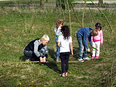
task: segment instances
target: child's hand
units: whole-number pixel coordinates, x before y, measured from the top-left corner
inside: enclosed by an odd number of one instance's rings
[[[58,31],[61,30],[61,26],[60,28],[59,26]]]
[[[71,52],[71,56],[73,56],[73,52]]]
[[[103,43],[101,43],[101,46],[103,46]]]

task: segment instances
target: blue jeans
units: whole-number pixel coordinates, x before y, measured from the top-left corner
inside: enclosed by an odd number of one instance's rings
[[[87,52],[83,43],[83,38],[81,36],[77,36],[77,38],[79,46],[79,55],[78,59],[84,59],[82,58],[87,57]]]
[[[38,58],[34,55],[32,51],[30,51],[24,50],[24,55],[28,57],[29,57],[30,61],[39,61],[40,60],[38,56]]]
[[[56,50],[57,48],[56,53],[56,57],[59,57],[60,53],[60,47],[58,46],[58,42],[56,42]]]

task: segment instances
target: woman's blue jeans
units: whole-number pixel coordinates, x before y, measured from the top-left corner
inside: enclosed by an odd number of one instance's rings
[[[77,38],[79,46],[79,55],[78,59],[82,59],[86,57],[87,57],[87,52],[83,43],[83,37],[79,36],[77,36]]]
[[[32,57],[33,56],[33,52],[31,51],[24,50],[24,55],[28,57]]]

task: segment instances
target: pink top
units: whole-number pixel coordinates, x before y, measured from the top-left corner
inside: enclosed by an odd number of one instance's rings
[[[94,42],[100,41],[101,44],[103,44],[103,33],[101,29],[99,32],[98,30],[98,35],[96,36],[91,36],[91,40]]]

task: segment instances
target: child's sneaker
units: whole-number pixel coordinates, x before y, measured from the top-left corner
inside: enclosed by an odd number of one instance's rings
[[[96,56],[96,59],[100,58],[98,57],[100,56]]]
[[[95,56],[92,56],[92,58],[93,60]]]
[[[59,57],[57,57],[56,60],[57,63],[59,61]]]
[[[78,59],[78,61],[83,62],[85,61],[82,59]]]

